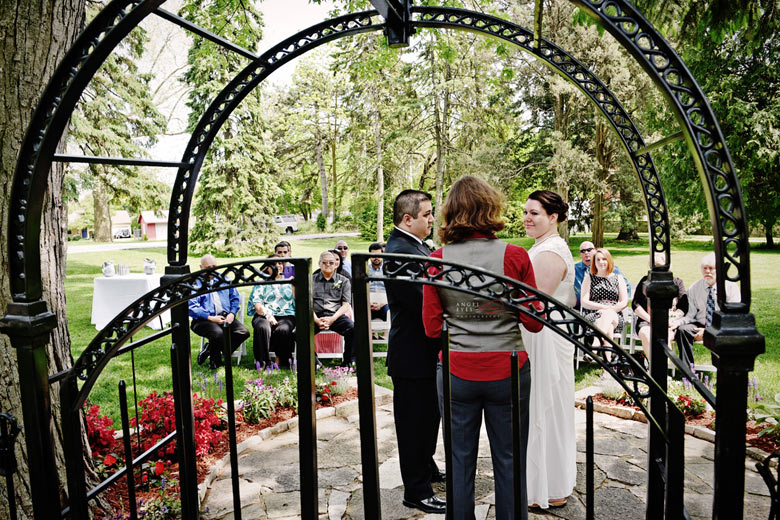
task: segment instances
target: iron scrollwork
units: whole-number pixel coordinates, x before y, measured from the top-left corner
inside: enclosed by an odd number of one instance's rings
[[[220,290],[260,284],[269,284],[292,283],[293,279],[275,280],[275,259],[261,259],[222,265],[188,274],[151,291],[137,300],[121,312],[96,335],[75,363],[71,372],[84,381],[73,409],[82,406],[98,376],[108,362],[127,341],[148,323],[164,312],[177,305],[185,304],[189,299]],[[288,259],[295,265],[300,262],[301,267],[299,272],[304,272],[306,260]]]
[[[379,30],[383,27],[375,10],[341,16],[313,26],[277,44],[248,65],[220,92],[198,122],[186,148],[181,162],[188,165],[179,169],[172,192],[169,210],[168,239],[168,260],[170,265],[185,265],[187,258],[188,237],[187,233],[190,207],[200,169],[208,149],[223,123],[246,96],[270,74],[296,57],[327,42],[349,35]]]
[[[165,0],[115,0],[103,9],[83,32],[58,67],[40,100],[22,145],[16,170],[10,203],[9,224],[9,237],[11,288],[15,301],[31,301],[41,298],[40,266],[38,256],[29,253],[38,251],[42,202],[47,184],[46,180],[56,148],[77,101],[97,70],[105,59],[122,40],[145,17]]]
[[[576,0],[575,3],[599,19],[601,24],[627,49],[654,80],[669,101],[680,122],[697,168],[702,173],[708,184],[708,200],[715,236],[715,247],[718,258],[718,298],[720,308],[728,312],[748,312],[750,302],[750,285],[748,232],[743,200],[735,169],[725,140],[708,100],[686,66],[678,55],[645,18],[630,4],[624,0]],[[740,283],[741,302],[730,303],[725,301],[724,280]],[[737,272],[731,272],[730,265],[735,266]]]
[[[632,161],[643,191],[648,212],[651,250],[655,252],[665,252],[668,260],[670,243],[666,202],[654,163],[649,152],[638,156],[634,153],[645,146],[644,140],[631,118],[614,95],[593,72],[565,51],[551,42],[542,38],[539,47],[535,48],[533,32],[508,21],[481,13],[452,8],[436,7],[412,7],[413,25],[423,27],[456,28],[485,34],[506,41],[539,58],[581,90],[600,110],[610,122]]]
[[[384,276],[372,277],[371,281],[386,281],[392,283],[416,282],[442,289],[455,290],[492,301],[499,301],[505,306],[535,319],[561,336],[566,338],[603,368],[622,386],[644,413],[652,425],[665,435],[665,430],[654,418],[642,401],[650,397],[651,389],[655,389],[661,396],[666,394],[637,360],[583,317],[580,313],[535,288],[513,279],[478,268],[427,257],[384,253],[369,256],[384,258]],[[352,254],[354,263],[368,260],[369,254]],[[602,346],[591,346],[590,341],[598,338]]]

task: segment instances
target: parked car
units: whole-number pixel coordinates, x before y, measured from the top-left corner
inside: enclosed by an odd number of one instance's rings
[[[114,238],[117,239],[127,238],[131,238],[131,229],[129,228],[124,228],[117,230],[114,234]]]
[[[297,217],[294,215],[278,215],[274,217],[274,222],[276,226],[282,230],[287,234],[291,234],[299,230],[299,227]]]

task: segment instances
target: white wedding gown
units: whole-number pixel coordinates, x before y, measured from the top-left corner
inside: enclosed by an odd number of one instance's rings
[[[548,500],[568,497],[572,492],[576,482],[576,444],[574,418],[574,371],[573,366],[574,344],[547,327],[535,334],[522,330],[524,343],[531,363],[531,385],[529,415],[529,435],[526,466],[528,503],[545,509],[549,507]],[[566,276],[552,296],[556,299],[572,307],[576,302],[573,286],[574,282],[574,262],[567,243],[558,236],[551,236],[529,250],[531,261],[538,254],[549,251],[558,255],[564,260],[567,268]]]

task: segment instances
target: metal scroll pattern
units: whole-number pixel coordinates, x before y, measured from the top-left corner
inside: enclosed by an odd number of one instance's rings
[[[74,365],[73,371],[79,379],[85,381],[73,408],[81,407],[97,377],[108,362],[116,353],[120,347],[150,321],[175,305],[186,303],[190,299],[207,293],[232,287],[276,283],[292,283],[290,279],[274,283],[274,277],[263,270],[268,267],[274,268],[274,260],[255,260],[224,265],[188,274],[171,283],[165,284],[144,295],[116,316],[90,343]]]
[[[20,153],[13,185],[9,218],[9,236],[11,288],[15,300],[37,300],[41,295],[39,258],[32,251],[37,252],[42,200],[53,155],[80,95],[104,60],[131,30],[152,10],[165,0],[116,0],[105,7],[83,32],[60,64],[41,98],[26,135]]]
[[[433,7],[412,7],[413,25],[425,27],[449,27],[483,33],[507,41],[540,58],[575,85],[595,104],[609,120],[629,154],[640,181],[648,211],[651,246],[653,252],[666,252],[666,258],[670,258],[669,251],[670,247],[668,217],[665,198],[655,166],[649,153],[637,156],[633,153],[645,146],[643,138],[628,114],[609,89],[585,66],[553,43],[541,38],[539,49],[534,48],[533,32],[508,21],[480,13],[449,8]]]
[[[341,16],[316,25],[285,40],[270,49],[246,67],[220,92],[199,121],[186,148],[181,162],[188,165],[178,171],[172,192],[169,215],[168,234],[168,259],[170,265],[182,265],[186,264],[188,238],[187,233],[190,207],[198,175],[207,150],[224,122],[243,99],[272,72],[296,57],[320,45],[344,36],[383,29],[383,25],[376,12],[370,11]]]
[[[384,277],[372,277],[372,280],[397,283],[401,280],[435,286],[444,289],[454,289],[493,301],[497,301],[521,313],[533,317],[558,334],[570,341],[606,370],[627,392],[650,420],[663,432],[641,400],[649,397],[651,387],[657,390],[659,395],[666,395],[642,366],[628,353],[597,329],[579,313],[536,289],[521,282],[475,267],[469,267],[433,258],[391,254],[373,254],[372,257],[382,257],[384,261]],[[594,347],[589,345],[592,338],[599,338],[602,346]],[[355,254],[352,262],[359,262],[369,255]]]
[[[681,123],[698,169],[706,180],[709,188],[709,199],[716,238],[715,246],[719,262],[717,280],[720,309],[733,312],[748,311],[750,301],[750,287],[747,225],[740,187],[729,151],[716,118],[703,92],[679,56],[636,9],[625,0],[579,1],[573,2],[599,17],[601,23],[641,64],[667,96]],[[740,283],[741,303],[725,303],[724,280]]]

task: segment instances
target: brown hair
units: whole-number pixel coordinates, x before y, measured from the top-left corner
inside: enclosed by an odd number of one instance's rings
[[[442,209],[442,223],[438,231],[440,240],[444,243],[449,243],[462,241],[474,232],[492,233],[502,230],[505,224],[501,217],[503,202],[501,194],[485,181],[474,176],[466,175],[455,182],[451,188]]]
[[[609,251],[605,248],[597,248],[593,253],[592,260],[590,268],[590,272],[595,275],[598,271],[596,265],[596,258],[599,253],[606,257],[608,263],[607,270],[607,274],[611,274],[614,269],[614,261],[612,256]]]
[[[531,193],[528,197],[528,199],[538,201],[542,206],[548,215],[557,214],[557,222],[562,222],[566,220],[569,207],[567,203],[564,202],[562,197],[557,193],[550,190],[538,190]]]

